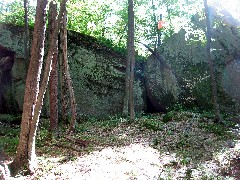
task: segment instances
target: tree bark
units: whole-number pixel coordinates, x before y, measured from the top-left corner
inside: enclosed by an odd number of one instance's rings
[[[61,51],[60,56],[60,74],[59,72],[60,77],[60,81],[61,85],[60,84],[61,98],[61,117],[62,121],[66,124],[68,123],[67,116],[67,109],[68,105],[67,96],[67,89],[65,81],[66,83],[66,81],[64,73],[63,55],[63,54]],[[61,40],[62,39],[62,35],[60,35]]]
[[[129,108],[129,92],[130,76],[130,62],[128,58],[127,58],[126,62],[126,66],[125,79],[125,92],[124,101],[123,110],[123,114],[124,116],[128,116]]]
[[[29,32],[28,17],[28,0],[24,0],[24,9],[25,13],[24,20],[24,30],[25,28],[24,32],[25,30],[24,35],[24,49],[25,59],[26,65],[26,69],[28,69],[29,61],[30,57],[29,59],[30,54],[29,49]]]
[[[44,52],[44,46],[46,23],[46,9],[48,1],[46,0],[38,0],[37,5],[34,30],[32,46],[31,54],[27,77],[25,90],[23,112],[22,116],[21,129],[19,143],[17,150],[17,153],[15,158],[11,164],[9,164],[9,168],[12,176],[14,176],[18,173],[20,169],[27,165],[27,167],[30,172],[33,171],[34,166],[35,162],[34,155],[34,148],[30,146],[34,146],[35,137],[33,131],[35,131],[34,127],[33,114],[35,110],[37,96],[39,92],[39,87],[40,75],[42,67],[43,56]]]
[[[127,58],[126,63],[125,82],[125,93],[123,111],[123,115],[128,116],[130,110],[130,119],[133,120],[134,120],[135,116],[134,107],[134,97],[133,90],[134,82],[134,78],[135,58],[134,39],[134,17],[133,4],[133,0],[128,0],[128,30],[127,49]]]
[[[67,124],[67,106],[68,108],[67,94],[66,79],[64,68],[64,67],[63,50],[64,49],[60,48],[61,52],[59,56],[60,60],[60,64],[59,69],[60,70],[59,75],[59,80],[61,84],[60,83],[61,106],[61,118],[63,122]],[[67,0],[62,0],[60,9],[60,13],[58,14],[63,14],[66,8],[66,4]],[[63,18],[65,17],[61,17],[59,20],[59,26],[61,31],[60,36],[60,38],[61,40],[64,39],[62,31],[63,25]],[[62,40],[61,42],[60,40],[61,46],[62,44]]]
[[[52,66],[52,70],[51,70],[49,83],[50,99],[50,132],[54,137],[57,131],[58,121],[58,45],[56,45],[53,52]],[[53,19],[54,21],[54,16],[56,16],[56,13],[52,12],[51,14],[50,12],[49,24],[52,24]],[[53,3],[51,2],[50,6],[53,6]],[[56,44],[58,44],[58,37],[57,40]],[[53,31],[52,27],[51,30],[52,31]],[[50,10],[52,9],[51,7]],[[61,18],[60,16],[59,19]]]
[[[76,102],[73,87],[71,78],[69,70],[68,60],[67,53],[67,13],[66,6],[65,6],[63,18],[62,24],[62,28],[61,31],[63,39],[62,40],[62,44],[63,62],[63,66],[64,74],[66,82],[67,87],[69,92],[70,98],[71,111],[72,113],[70,125],[69,132],[74,131],[75,129],[77,113],[76,108]]]
[[[204,4],[206,17],[207,28],[206,32],[207,44],[206,48],[207,50],[207,55],[210,72],[211,85],[212,89],[212,98],[214,110],[215,116],[215,121],[218,122],[222,122],[222,118],[220,114],[219,106],[218,101],[217,88],[215,74],[215,66],[211,57],[211,30],[209,12],[207,1],[208,0],[204,0]]]
[[[34,110],[34,113],[32,122],[30,128],[30,135],[29,148],[28,152],[32,154],[28,156],[32,157],[30,158],[35,158],[35,140],[36,132],[38,124],[39,118],[41,112],[44,96],[45,93],[47,88],[51,69],[52,59],[57,46],[58,27],[57,16],[57,5],[51,2],[50,7],[51,8],[50,12],[51,12],[50,16],[53,18],[50,25],[51,32],[50,33],[50,40],[51,38],[50,47],[47,56],[46,63],[40,88],[37,98],[36,103]],[[31,160],[34,161],[35,161],[35,159]]]
[[[133,90],[134,86],[134,77],[135,61],[135,57],[134,40],[134,17],[133,4],[133,0],[128,0],[128,5],[129,3],[128,10],[128,47],[128,61],[130,61],[130,74],[129,91],[129,101],[130,115],[130,119],[133,120],[135,119],[134,102],[134,94]]]

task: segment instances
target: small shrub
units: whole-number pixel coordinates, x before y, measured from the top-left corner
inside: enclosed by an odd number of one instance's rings
[[[200,128],[205,129],[209,132],[212,133],[217,134],[215,135],[223,136],[227,134],[228,127],[227,129],[224,125],[220,124],[214,124],[200,123],[199,126]]]
[[[157,131],[162,131],[163,130],[161,121],[157,120],[150,119],[146,119],[142,122],[142,126],[150,130]]]
[[[159,142],[158,138],[154,138],[153,141],[153,146],[157,146],[159,143]]]
[[[49,137],[49,131],[47,129],[43,129],[43,127],[38,133],[36,143],[37,146],[40,147],[44,146],[44,145]]]
[[[161,120],[165,123],[166,123],[173,120],[176,114],[174,111],[171,111],[167,113],[167,114],[163,116],[163,120]]]
[[[5,153],[10,154],[8,155],[16,153],[18,142],[19,144],[19,138],[17,137],[3,137],[5,138],[1,138],[0,141],[0,149],[1,147],[0,151],[1,150],[3,149]]]

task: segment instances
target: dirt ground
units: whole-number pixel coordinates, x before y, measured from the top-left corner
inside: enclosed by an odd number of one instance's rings
[[[109,129],[103,128],[96,126],[89,127],[92,131],[86,130],[78,135],[74,135],[74,139],[82,139],[83,135],[91,140],[90,147],[83,148],[74,143],[70,143],[70,146],[63,147],[59,146],[59,142],[52,143],[46,142],[43,147],[37,148],[38,160],[38,169],[34,175],[30,176],[24,176],[20,174],[14,178],[4,177],[7,179],[45,179],[49,180],[60,179],[103,180],[130,180],[134,179],[138,180],[177,179],[234,179],[238,180],[240,176],[240,135],[239,127],[232,129],[229,136],[220,136],[199,127],[199,122],[193,119],[169,122],[165,124],[157,125],[158,129],[152,129],[148,127],[147,120],[141,126],[134,124],[128,124],[120,123],[114,127]],[[1,164],[10,162],[11,158],[5,154],[1,153]]]

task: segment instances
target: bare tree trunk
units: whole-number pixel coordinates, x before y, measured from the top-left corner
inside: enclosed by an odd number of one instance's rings
[[[26,69],[28,69],[29,61],[30,57],[28,56],[30,56],[29,47],[29,32],[28,17],[28,0],[24,0],[24,9],[25,13],[24,20],[24,30],[25,28],[24,35],[24,49],[25,59],[26,65]]]
[[[52,67],[52,69],[50,75],[49,89],[50,93],[50,131],[52,136],[56,136],[55,135],[57,131],[58,121],[58,37],[57,40],[56,45],[53,52]],[[52,24],[52,22],[54,19],[54,17],[55,13],[50,13],[49,24]],[[61,18],[62,17],[59,17],[59,21]],[[52,6],[52,3],[49,5]],[[53,31],[53,29],[50,30]]]
[[[123,114],[124,116],[128,116],[129,108],[129,92],[130,76],[130,62],[128,58],[127,58],[126,62],[126,66],[125,79],[125,92],[124,101],[123,110]]]
[[[212,88],[212,98],[214,109],[215,114],[215,118],[216,122],[222,122],[222,118],[220,114],[219,106],[218,101],[217,88],[215,75],[214,64],[211,57],[211,29],[210,24],[209,11],[208,7],[207,0],[204,0],[205,11],[206,17],[207,29],[206,33],[207,43],[207,54],[210,71],[211,84]]]
[[[130,119],[133,120],[134,120],[135,116],[134,105],[134,96],[133,92],[134,80],[135,59],[134,39],[134,17],[133,4],[133,0],[128,0],[129,5],[128,8],[128,45],[128,60],[130,63],[130,73],[129,90],[129,101],[130,115]]]
[[[38,124],[39,118],[41,112],[44,96],[45,93],[47,88],[51,69],[52,60],[54,53],[55,50],[56,52],[57,42],[58,29],[57,16],[57,5],[52,3],[54,2],[52,1],[51,0],[50,7],[50,16],[53,18],[50,25],[51,26],[50,29],[51,29],[50,38],[51,39],[50,46],[47,56],[46,63],[40,88],[37,98],[36,104],[34,109],[34,113],[32,121],[30,128],[30,138],[32,138],[29,142],[29,148],[28,152],[33,154],[29,155],[29,156],[35,158],[35,140],[36,132]],[[34,158],[33,161],[35,161]]]
[[[17,153],[15,158],[11,164],[9,164],[9,168],[11,173],[14,177],[23,167],[27,165],[29,172],[33,171],[35,161],[33,157],[35,152],[31,151],[35,149],[31,146],[35,146],[34,142],[35,138],[34,134],[29,132],[36,130],[30,128],[34,128],[33,121],[33,113],[35,109],[37,97],[39,90],[39,83],[42,65],[44,48],[44,44],[46,24],[46,9],[48,1],[46,0],[38,0],[37,5],[34,30],[32,47],[30,60],[26,82],[23,111],[22,117],[21,128],[19,143],[17,150]]]
[[[65,81],[66,83],[66,81],[64,73],[64,72],[63,55],[61,51],[60,56],[60,74],[59,72],[60,77],[60,81],[61,85],[60,84],[61,98],[61,118],[63,122],[67,124],[68,123],[67,120],[67,109],[68,105],[67,96],[67,89]],[[62,35],[60,35],[60,39],[63,39]]]
[[[67,92],[66,81],[64,73],[63,55],[62,49],[60,47],[59,60],[60,58],[59,65],[59,75],[60,87],[61,111],[61,118],[63,122],[67,124],[67,109],[68,105],[67,96]],[[67,0],[62,0],[60,9],[60,13],[58,14],[63,14],[63,13],[65,10]],[[62,17],[60,18],[59,19],[59,26],[60,30],[62,29],[63,21],[63,17]],[[60,33],[60,38],[62,41],[63,37],[63,33]],[[62,43],[61,40],[60,43]]]
[[[134,97],[133,93],[134,79],[135,57],[134,40],[134,17],[133,4],[133,0],[128,0],[128,32],[127,49],[128,53],[127,54],[126,66],[125,81],[125,93],[123,111],[123,115],[128,116],[130,110],[130,119],[133,120],[134,120],[135,116],[134,107]]]
[[[69,91],[70,99],[71,111],[72,113],[70,126],[69,130],[70,132],[75,130],[76,120],[77,115],[76,106],[76,102],[73,88],[72,81],[70,75],[68,62],[67,51],[67,11],[65,6],[65,8],[63,17],[62,32],[63,36],[62,43],[63,59],[63,65],[65,78],[67,86]]]

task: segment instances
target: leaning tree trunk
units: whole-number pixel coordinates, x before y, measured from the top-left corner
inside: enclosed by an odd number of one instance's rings
[[[129,3],[128,10],[128,48],[128,53],[127,58],[130,63],[130,73],[129,90],[129,101],[130,115],[130,119],[133,120],[134,120],[135,116],[134,107],[134,96],[133,92],[134,80],[135,59],[134,39],[134,17],[133,4],[133,0],[128,0],[128,5]]]
[[[32,171],[35,163],[33,158],[34,152],[32,152],[33,148],[33,142],[36,137],[30,137],[35,135],[33,134],[30,135],[30,129],[34,127],[33,122],[33,113],[35,110],[36,101],[39,90],[39,82],[42,65],[44,48],[45,31],[46,25],[46,9],[48,1],[46,0],[38,0],[37,5],[34,30],[32,46],[31,55],[26,83],[24,99],[23,113],[22,116],[21,129],[19,143],[17,150],[17,153],[15,158],[11,164],[9,164],[9,168],[11,173],[14,177],[23,167],[27,165],[28,170]]]
[[[63,63],[63,67],[66,83],[69,91],[70,99],[71,110],[72,114],[71,119],[69,131],[70,132],[75,130],[76,120],[77,115],[76,106],[76,102],[73,88],[72,81],[70,75],[68,62],[67,51],[67,12],[66,7],[65,7],[62,24],[62,30],[61,28],[62,36],[63,38],[61,43],[62,45]]]
[[[212,90],[212,98],[214,109],[215,114],[215,118],[216,122],[222,122],[222,119],[220,113],[218,101],[217,88],[215,74],[214,69],[214,65],[213,61],[211,57],[211,29],[210,24],[209,11],[208,7],[207,0],[204,0],[204,4],[206,17],[207,28],[206,32],[207,44],[207,54],[208,62],[210,70],[210,75]]]
[[[50,29],[51,29],[50,38],[51,39],[50,44],[49,50],[47,56],[45,67],[42,80],[41,83],[40,89],[37,97],[36,104],[34,109],[34,113],[32,121],[30,128],[30,138],[32,138],[30,142],[29,140],[29,152],[33,154],[29,157],[33,157],[34,159],[35,153],[35,140],[36,132],[38,124],[39,118],[41,112],[44,96],[45,93],[48,85],[49,76],[50,76],[52,60],[54,53],[55,50],[56,52],[58,34],[58,30],[57,13],[57,5],[52,2],[50,4],[50,15],[53,19],[51,20]]]

